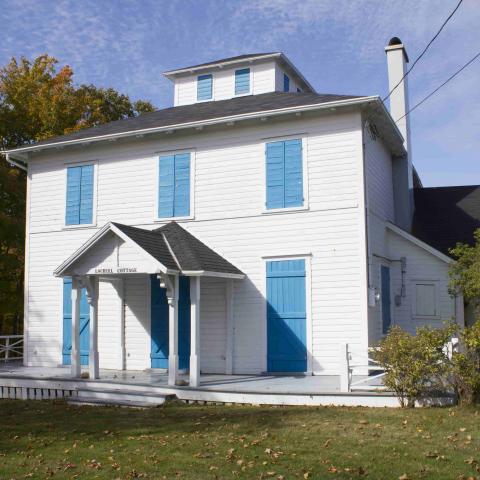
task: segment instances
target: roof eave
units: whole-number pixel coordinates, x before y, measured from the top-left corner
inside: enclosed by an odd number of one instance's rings
[[[244,58],[223,62],[213,62],[199,66],[183,68],[180,69],[163,72],[163,74],[166,78],[170,79],[182,74],[189,73],[193,73],[204,70],[208,70],[214,68],[222,68],[226,66],[238,64],[243,63],[250,63],[259,60],[263,60],[271,58],[278,58],[284,55],[280,52],[263,55],[254,56],[249,58]]]
[[[74,145],[89,144],[96,142],[116,139],[148,134],[166,132],[178,130],[223,124],[240,121],[313,111],[319,111],[346,107],[368,105],[373,103],[380,104],[382,109],[387,119],[387,123],[395,131],[403,146],[403,139],[393,119],[381,101],[379,96],[368,96],[328,102],[261,111],[223,117],[217,117],[210,119],[158,127],[154,127],[91,137],[61,141],[43,145],[32,145],[2,152],[12,158],[27,162],[29,157],[25,155],[31,152]]]

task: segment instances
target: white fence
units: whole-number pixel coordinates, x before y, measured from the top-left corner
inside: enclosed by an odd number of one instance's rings
[[[16,361],[23,360],[24,339],[23,335],[11,335],[7,336],[0,336],[0,361],[5,361],[5,362],[14,360]]]

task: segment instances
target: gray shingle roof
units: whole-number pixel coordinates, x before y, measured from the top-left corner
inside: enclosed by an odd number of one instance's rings
[[[247,60],[268,55],[282,54],[280,52],[264,52],[266,53],[247,54],[231,57],[213,61],[180,68],[181,69],[175,69],[164,73],[169,74],[167,73],[174,72],[178,70],[182,70],[193,69],[205,66],[212,66],[228,62],[233,62],[243,60]]]
[[[39,142],[34,145],[45,145],[72,140],[85,140],[93,137],[130,132],[151,128],[165,127],[187,123],[208,120],[235,115],[246,114],[285,108],[319,104],[362,97],[357,96],[309,93],[294,93],[273,92],[263,94],[244,96],[225,100],[205,102],[168,108],[148,113],[144,113],[137,117],[120,120],[75,132],[71,134],[52,138]]]
[[[473,232],[480,227],[480,184],[472,186],[461,186],[426,188],[418,188],[414,190],[415,202],[415,208],[412,231],[413,235],[445,254],[449,256],[449,249],[453,247],[459,242],[473,245]]]
[[[241,271],[225,259],[180,226],[174,221],[152,231],[120,224],[112,223],[125,234],[162,264],[168,268],[174,270],[178,270],[178,263],[182,272],[187,271],[204,271],[229,274],[244,275]],[[170,249],[172,250],[175,258],[171,254]],[[164,242],[166,238],[168,245]]]

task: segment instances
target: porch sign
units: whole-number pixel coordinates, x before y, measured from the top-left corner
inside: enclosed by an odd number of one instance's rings
[[[156,275],[151,275],[151,364],[151,368],[168,368],[169,339],[168,304],[166,293],[166,289],[161,289]],[[178,333],[179,369],[185,370],[189,368],[190,352],[190,283],[188,277],[180,276],[179,281],[178,327]]]
[[[306,315],[305,260],[298,260],[272,261],[267,262],[266,270],[267,282],[267,368],[269,372],[305,372],[307,368],[306,329]]]
[[[64,278],[63,291],[63,338],[62,359],[63,365],[71,365],[72,333],[72,303],[71,299],[72,289],[72,278]],[[81,289],[80,312],[80,355],[81,365],[88,365],[89,361],[89,306],[85,288]]]

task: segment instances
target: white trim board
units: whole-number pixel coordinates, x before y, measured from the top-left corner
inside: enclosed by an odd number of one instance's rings
[[[395,233],[409,241],[419,247],[425,250],[448,264],[455,262],[453,259],[447,256],[438,250],[417,238],[393,224],[389,222],[386,222],[386,227]]]

